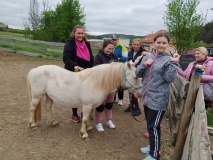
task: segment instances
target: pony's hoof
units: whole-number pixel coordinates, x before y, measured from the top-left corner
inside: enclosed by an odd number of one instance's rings
[[[53,121],[52,126],[54,126],[59,125],[59,121]]]
[[[30,123],[30,128],[37,128],[38,125],[35,123]]]
[[[51,120],[47,120],[47,124],[50,126],[55,126],[59,124],[59,122],[57,121]]]
[[[89,141],[91,139],[87,138],[81,138],[85,141]]]
[[[87,127],[87,131],[91,131],[93,128],[91,125]]]
[[[80,137],[84,140],[90,139],[88,137],[88,134],[86,133],[79,132]]]
[[[82,137],[82,139],[87,141],[88,139],[89,141],[88,134],[84,133]]]

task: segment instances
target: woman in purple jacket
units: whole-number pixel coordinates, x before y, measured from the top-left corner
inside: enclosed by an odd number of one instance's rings
[[[204,47],[197,47],[199,48],[195,49],[195,61],[191,62],[188,66],[186,70],[184,71],[180,68],[178,68],[178,74],[183,77],[190,81],[193,73],[195,69],[203,69],[204,71],[202,77],[201,75],[201,80],[200,85],[203,86],[204,86],[205,83],[209,82],[213,82],[213,57],[208,57],[208,52],[206,48]],[[209,100],[205,97],[205,93],[204,95],[204,99],[207,100]],[[213,105],[213,102],[210,103]]]
[[[112,121],[112,111],[113,103],[114,99],[115,91],[111,93],[110,93],[105,100],[100,106],[96,108],[95,117],[96,125],[96,129],[100,132],[104,131],[104,130],[103,126],[101,122],[102,122],[102,113],[105,109],[105,114],[107,122],[106,121],[106,125],[110,128],[115,128],[115,126]],[[103,46],[99,53],[95,56],[94,65],[94,66],[98,65],[105,64],[113,62],[117,62],[118,61],[118,57],[114,54],[113,53],[114,45],[112,41],[113,40],[106,40],[103,44]]]

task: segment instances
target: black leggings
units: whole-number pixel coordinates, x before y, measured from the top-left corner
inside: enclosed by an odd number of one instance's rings
[[[77,108],[72,108],[73,114],[73,115],[77,115]]]
[[[123,89],[119,87],[117,91],[118,93],[118,98],[119,100],[123,100],[124,93]],[[116,95],[115,93],[114,100],[115,102],[116,99]]]
[[[146,106],[144,106],[145,118],[146,116],[147,124],[147,129],[149,133],[150,152],[149,153],[151,156],[157,158],[157,160],[160,159],[159,151],[160,149],[160,141],[161,131],[160,124],[164,115],[165,111],[155,110],[153,110],[149,108]]]

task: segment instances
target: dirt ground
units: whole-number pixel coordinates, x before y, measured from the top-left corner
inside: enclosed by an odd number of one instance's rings
[[[128,96],[126,90],[125,93],[124,105],[122,107],[115,104],[113,110],[113,121],[116,125],[116,129],[110,129],[104,124],[105,131],[100,133],[94,129],[89,132],[90,141],[84,141],[79,137],[80,123],[75,123],[70,120],[70,108],[60,108],[59,106],[53,105],[53,114],[55,119],[59,121],[59,125],[55,127],[49,127],[46,122],[47,118],[45,113],[44,106],[42,109],[42,117],[41,126],[36,131],[29,128],[28,120],[29,118],[29,99],[26,82],[27,73],[33,68],[41,65],[50,64],[58,65],[63,67],[62,61],[48,60],[46,59],[30,57],[8,52],[0,51],[0,160],[47,160],[114,160],[135,160],[142,159],[147,156],[139,152],[140,147],[148,145],[148,139],[144,138],[143,134],[146,130],[146,125],[144,119],[144,113],[136,118],[143,122],[138,122],[132,117],[130,113],[124,113],[123,110],[128,106]],[[168,124],[168,120],[164,118],[163,122],[162,133],[161,160],[170,160],[173,153],[173,148],[171,144],[170,134]],[[95,126],[93,121],[93,127]]]

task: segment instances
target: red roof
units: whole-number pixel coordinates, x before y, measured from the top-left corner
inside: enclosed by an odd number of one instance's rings
[[[157,34],[162,33],[168,32],[165,30],[160,30],[158,31],[157,32],[153,34],[149,34],[140,41],[143,43],[153,43],[154,42],[154,38]]]

